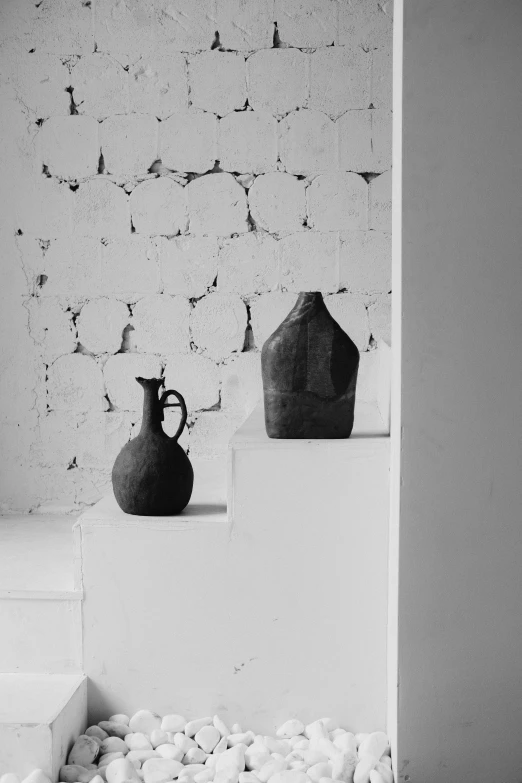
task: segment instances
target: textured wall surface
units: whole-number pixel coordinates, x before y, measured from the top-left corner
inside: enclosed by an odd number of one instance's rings
[[[77,508],[96,501],[108,488],[113,459],[140,423],[141,393],[134,376],[164,374],[166,384],[184,393],[190,411],[189,426],[182,440],[192,456],[223,459],[229,437],[250,412],[261,393],[259,352],[265,339],[289,311],[300,290],[323,290],[329,309],[362,350],[358,398],[373,398],[377,339],[388,335],[390,299],[391,71],[392,2],[370,0],[170,0],[5,0],[0,7],[0,80],[2,156],[0,250],[3,268],[0,316],[1,509]],[[176,428],[175,414],[169,411],[168,430]]]

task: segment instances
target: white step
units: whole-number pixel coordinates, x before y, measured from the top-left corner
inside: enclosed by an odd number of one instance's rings
[[[0,775],[13,771],[21,780],[35,768],[40,768],[55,782],[58,778],[59,769],[66,761],[66,757],[76,737],[84,731],[87,725],[87,679],[81,675],[0,674]]]
[[[81,590],[75,581],[74,570],[74,555],[72,529],[74,518],[42,515],[0,517],[0,625],[3,639],[8,639],[10,643],[0,645],[0,672],[81,673]]]
[[[180,517],[132,517],[121,512],[111,496],[80,516],[76,530],[82,565],[84,600],[84,670],[92,684],[89,709],[91,720],[98,721],[113,712],[131,713],[144,705],[161,713],[176,712],[192,716],[219,713],[265,734],[293,713],[308,721],[327,713],[359,731],[385,727],[388,480],[389,440],[376,406],[357,406],[355,434],[346,441],[270,441],[265,434],[261,411],[255,412],[231,441],[230,452],[231,518],[223,505],[224,477],[212,475],[219,463],[195,464],[195,474],[203,489]]]

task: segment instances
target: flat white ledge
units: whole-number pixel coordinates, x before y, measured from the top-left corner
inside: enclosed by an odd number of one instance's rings
[[[85,679],[85,675],[45,674],[17,674],[5,673],[0,675],[0,724],[17,724],[32,725],[49,724],[53,722]]]

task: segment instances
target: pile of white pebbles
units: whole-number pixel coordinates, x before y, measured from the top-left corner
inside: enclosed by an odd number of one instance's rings
[[[230,729],[218,716],[188,720],[180,715],[170,714],[163,717],[143,708],[130,717],[119,714],[90,727],[76,741],[69,754],[66,765],[61,768],[59,778],[62,783],[167,783],[174,780],[178,783],[336,783],[393,783],[389,741],[384,732],[354,734],[341,728],[331,718],[323,718],[306,725],[294,717],[280,726],[275,736],[256,735],[235,723]],[[41,770],[35,770],[21,783],[51,783]],[[9,774],[0,778],[0,783],[19,783],[16,776]]]

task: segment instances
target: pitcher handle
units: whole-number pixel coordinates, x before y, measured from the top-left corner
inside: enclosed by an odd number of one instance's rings
[[[185,426],[187,419],[187,408],[183,396],[175,390],[166,390],[162,395],[159,402],[162,409],[162,420],[163,418],[163,409],[167,407],[181,407],[181,422],[175,434],[171,439],[178,440]],[[180,401],[177,403],[167,403],[166,401],[170,395],[174,395]]]

